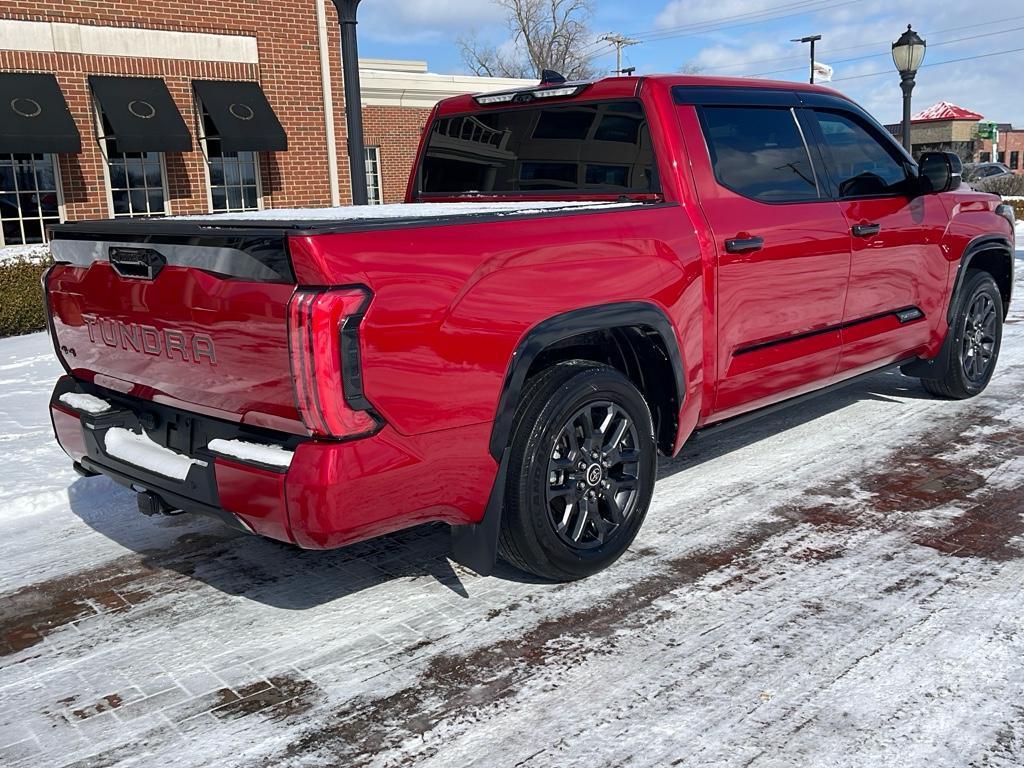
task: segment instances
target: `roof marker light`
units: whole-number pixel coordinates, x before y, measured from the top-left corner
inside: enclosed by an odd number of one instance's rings
[[[516,95],[513,93],[504,93],[502,94],[475,96],[477,103],[482,105],[511,102]]]
[[[581,86],[559,87],[558,88],[542,89],[533,91],[534,98],[549,98],[563,96],[570,96],[575,95],[581,90]]]
[[[480,105],[485,105],[509,103],[522,103],[540,99],[571,96],[576,96],[590,84],[585,82],[553,87],[535,88],[495,94],[478,95],[473,98]]]

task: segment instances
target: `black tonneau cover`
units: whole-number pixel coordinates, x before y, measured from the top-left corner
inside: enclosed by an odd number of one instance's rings
[[[295,282],[288,252],[288,237],[380,231],[402,228],[434,227],[487,222],[513,222],[528,218],[591,214],[670,205],[662,202],[626,200],[621,202],[577,201],[560,204],[549,201],[491,210],[462,210],[451,214],[435,212],[448,205],[456,212],[461,203],[430,204],[429,213],[402,215],[399,209],[405,205],[422,211],[421,204],[398,204],[390,206],[396,215],[367,217],[360,215],[360,209],[324,209],[324,218],[317,218],[315,210],[306,210],[294,219],[281,216],[286,211],[275,211],[272,216],[232,214],[174,218],[113,219],[56,224],[48,228],[52,253],[56,261],[84,266],[98,260],[108,260],[110,249],[130,244],[142,250],[152,245],[168,264],[197,267],[221,274],[255,280],[278,282]]]
[[[666,203],[635,200],[618,201],[592,201],[566,202],[563,207],[544,207],[486,211],[457,212],[450,214],[412,214],[377,218],[349,217],[336,213],[319,218],[308,215],[294,218],[265,218],[255,214],[250,220],[232,214],[173,218],[108,219],[51,225],[49,231],[57,238],[128,236],[167,236],[171,237],[243,235],[247,236],[292,235],[308,235],[353,232],[512,220],[523,218],[560,216],[619,211],[628,208],[650,207]],[[454,210],[460,203],[444,203],[451,206]],[[419,204],[396,204],[396,208],[400,205],[415,207]],[[331,212],[339,209],[324,209]]]

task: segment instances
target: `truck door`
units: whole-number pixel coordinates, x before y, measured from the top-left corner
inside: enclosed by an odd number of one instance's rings
[[[850,241],[848,225],[825,182],[816,150],[812,153],[805,138],[805,122],[795,94],[750,90],[752,99],[771,97],[776,103],[765,105],[737,103],[700,104],[679,110],[701,206],[712,230],[717,253],[717,387],[713,416],[718,420],[828,383],[836,372],[841,349],[841,325],[850,265]],[[727,99],[734,102],[740,96],[731,93]]]
[[[945,289],[950,267],[940,245],[949,218],[938,195],[913,195],[913,180],[908,168],[908,159],[900,147],[868,118],[851,108],[815,108],[815,112],[824,161],[852,235],[852,264],[844,317],[843,346],[840,370],[846,376],[901,359],[927,343],[937,317],[945,310]]]

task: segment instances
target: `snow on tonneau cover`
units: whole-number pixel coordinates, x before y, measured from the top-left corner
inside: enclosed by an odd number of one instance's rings
[[[298,434],[308,432],[297,409],[289,352],[289,303],[296,290],[289,254],[288,237],[300,233],[353,232],[599,210],[642,205],[634,202],[532,201],[423,203],[313,209],[290,209],[155,219],[113,220],[57,225],[51,228],[51,248],[57,264],[46,278],[55,347],[73,376],[107,389],[236,422]]]

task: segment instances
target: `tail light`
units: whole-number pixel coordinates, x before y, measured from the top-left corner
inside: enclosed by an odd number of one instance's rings
[[[297,404],[303,421],[313,434],[324,437],[349,438],[371,434],[380,426],[380,422],[363,395],[358,337],[358,326],[370,298],[369,293],[360,287],[335,290],[311,291],[297,290],[289,304],[290,357]]]

